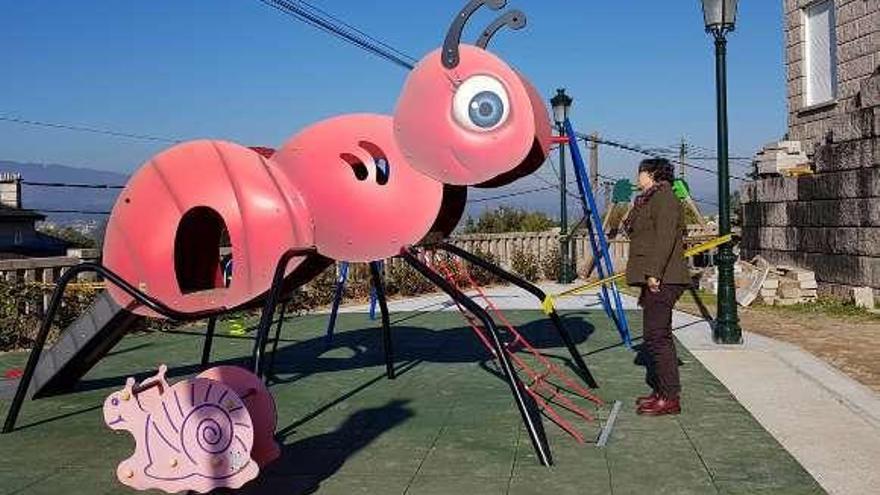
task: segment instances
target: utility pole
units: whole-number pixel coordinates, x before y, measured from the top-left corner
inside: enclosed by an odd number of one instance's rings
[[[682,137],[681,140],[679,154],[680,172],[680,176],[683,181],[686,177],[686,167],[687,149],[687,145],[686,141],[684,137]]]
[[[590,179],[592,188],[594,193],[598,193],[600,185],[599,184],[599,156],[598,143],[599,135],[596,131],[591,134],[591,140],[588,145],[590,153],[589,157]]]
[[[603,183],[604,187],[604,201],[606,215],[610,209],[612,204],[612,193],[613,183],[609,181],[606,181]]]

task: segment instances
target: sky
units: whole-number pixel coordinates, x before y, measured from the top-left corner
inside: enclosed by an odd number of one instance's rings
[[[277,146],[308,124],[339,114],[358,112],[391,113],[407,71],[287,16],[255,0],[79,0],[75,2],[0,0],[0,116],[76,124],[184,140],[207,137],[232,140],[243,144]],[[710,37],[704,32],[700,1],[512,0],[509,4],[526,12],[529,24],[524,31],[499,33],[489,48],[523,73],[549,98],[561,86],[575,99],[571,117],[579,130],[646,146],[670,146],[685,138],[694,145],[715,150],[714,52]],[[729,38],[729,91],[731,155],[752,156],[763,144],[782,138],[786,129],[782,0],[742,0],[736,31]],[[129,173],[169,144],[57,130],[0,122],[0,159],[36,163],[55,163]],[[377,2],[309,0],[316,5],[418,59],[441,45],[449,23],[465,0],[409,1],[397,0]],[[640,156],[601,149],[600,173],[613,177],[632,177]],[[689,177],[696,196],[712,201],[716,198],[715,176],[694,171]],[[480,12],[464,36],[471,41],[495,16],[495,12]],[[543,184],[533,178],[505,189],[513,191]],[[551,169],[539,172],[547,179],[554,177]],[[735,174],[747,170],[734,166]]]

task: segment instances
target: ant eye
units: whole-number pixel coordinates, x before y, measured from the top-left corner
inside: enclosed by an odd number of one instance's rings
[[[507,119],[509,112],[509,100],[506,90],[500,81],[490,76],[478,75],[469,78],[463,82],[456,92],[453,99],[453,115],[458,123],[468,129],[479,132],[485,132],[493,130],[502,125]]]
[[[344,161],[348,163],[352,170],[357,180],[361,181],[366,180],[369,174],[367,167],[364,164],[358,157],[349,153],[343,153],[339,155]]]

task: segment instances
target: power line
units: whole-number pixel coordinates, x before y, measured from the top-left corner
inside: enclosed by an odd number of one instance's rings
[[[508,198],[538,192],[554,189],[559,189],[559,185],[552,184],[547,186],[534,188],[510,193],[507,193],[489,197],[468,200],[467,203],[476,203]],[[567,182],[567,185],[577,185],[576,181]],[[580,199],[578,195],[577,199]]]
[[[71,183],[43,182],[21,181],[21,184],[31,186],[39,187],[62,188],[75,188],[98,189],[122,189],[126,186],[121,185],[99,184]]]
[[[538,179],[542,182],[556,189],[559,189],[559,185],[554,183],[542,176],[538,172],[532,175]],[[566,194],[571,197],[577,200],[581,200],[580,196],[571,191],[566,188]],[[576,184],[576,182],[572,182],[568,184]],[[556,180],[559,180],[559,177],[557,175]]]
[[[558,189],[559,186],[553,185],[515,192],[494,196],[469,200],[468,199],[467,203],[477,203],[518,196],[553,189]]]
[[[40,209],[28,208],[28,210],[35,211],[43,213],[54,213],[59,214],[63,213],[72,214],[101,215],[109,215],[112,213],[109,211],[79,210],[50,209]]]
[[[93,127],[81,125],[26,119],[0,114],[0,121],[8,122],[26,125],[91,133],[133,139],[148,141],[172,143],[178,143],[182,141],[168,138],[144,134],[140,134]]]
[[[718,203],[713,201],[697,198],[692,196],[691,199],[696,202],[701,204],[705,204],[717,207],[720,205]]]
[[[372,36],[367,33],[322,9],[304,0],[296,0],[296,1],[321,14],[364,37],[394,52],[404,58],[410,60],[414,63],[418,61],[417,59],[404,52],[403,52],[381,40]]]
[[[370,36],[325,12],[301,1],[293,2],[285,0],[258,0],[262,3],[288,15],[300,21],[322,30],[344,41],[409,70],[414,69],[416,59],[375,38]],[[296,4],[311,6],[312,11]]]
[[[602,144],[632,152],[655,158],[666,158],[672,163],[681,165],[708,173],[717,175],[717,171],[704,167],[665,157],[637,145],[633,145],[590,136],[582,133],[577,133],[578,139],[595,143]],[[746,181],[747,179],[743,177],[730,174],[730,178]]]

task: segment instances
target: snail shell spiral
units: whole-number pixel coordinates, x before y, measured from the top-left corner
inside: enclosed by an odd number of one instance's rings
[[[223,453],[229,448],[235,434],[235,427],[229,413],[223,408],[216,404],[202,404],[192,409],[184,420],[181,435],[183,439],[195,439],[195,442],[182,441],[182,445],[188,457],[194,459],[193,453],[188,450],[194,447],[198,447],[199,451],[196,455],[203,454],[213,455]]]

